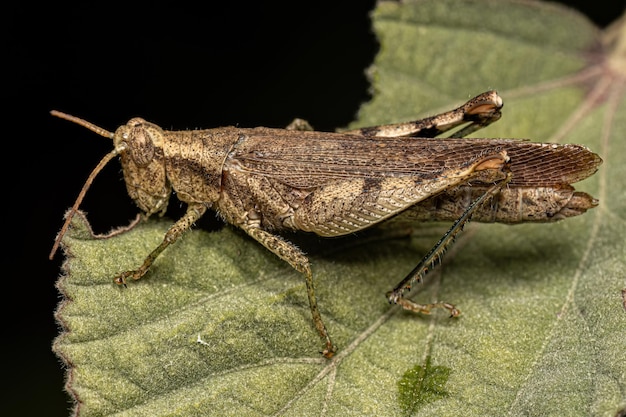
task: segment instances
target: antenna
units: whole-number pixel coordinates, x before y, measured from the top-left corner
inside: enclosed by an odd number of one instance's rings
[[[66,214],[66,219],[56,239],[48,258],[52,260],[64,235],[66,233],[70,223],[91,184],[96,176],[104,167],[109,161],[125,149],[125,144],[117,147],[103,157],[88,177],[71,209]],[[91,123],[77,117],[54,110],[51,110],[51,115],[67,120],[80,125],[102,136],[110,139],[114,139],[114,133],[108,131]]]

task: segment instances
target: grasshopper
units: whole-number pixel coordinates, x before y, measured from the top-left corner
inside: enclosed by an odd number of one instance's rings
[[[436,307],[447,309],[453,317],[460,313],[454,305],[440,302],[421,306],[402,295],[437,263],[470,218],[483,222],[550,222],[581,214],[599,203],[589,195],[576,190],[570,185],[593,174],[601,163],[601,158],[583,145],[536,143],[517,139],[477,138],[468,139],[463,137],[501,118],[502,100],[495,91],[488,91],[473,98],[458,108],[427,118],[405,123],[365,128],[337,133],[315,131],[304,128],[286,129],[225,127],[205,130],[167,131],[140,118],[134,118],[113,133],[81,119],[54,110],[50,113],[85,127],[113,141],[113,150],[104,157],[89,176],[57,237],[50,255],[51,259],[95,176],[113,157],[120,156],[127,192],[147,218],[156,213],[164,214],[173,191],[179,200],[187,205],[186,213],[171,226],[160,243],[137,269],[120,273],[113,281],[125,286],[129,280],[138,280],[146,274],[157,257],[211,208],[226,222],[236,226],[305,276],[307,294],[314,325],[324,345],[322,354],[330,359],[336,350],[318,309],[310,263],[304,252],[280,235],[281,231],[311,232],[323,237],[347,235],[387,221],[451,220],[453,225],[414,269],[386,296],[390,303],[396,303],[409,310],[425,313]],[[444,138],[436,137],[456,128],[456,132]]]

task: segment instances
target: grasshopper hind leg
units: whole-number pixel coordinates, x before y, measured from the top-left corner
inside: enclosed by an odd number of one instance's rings
[[[369,137],[384,138],[433,138],[464,124],[468,124],[451,135],[450,138],[460,138],[466,136],[495,122],[500,119],[503,101],[496,91],[488,91],[471,99],[461,106],[446,112],[422,119],[401,123],[369,127],[348,131],[342,133],[355,134]]]
[[[505,178],[493,185],[482,195],[471,203],[462,215],[455,221],[451,227],[422,259],[419,263],[394,289],[386,294],[390,303],[401,305],[404,309],[425,314],[430,314],[431,310],[435,308],[442,308],[447,309],[450,313],[451,317],[457,317],[461,312],[452,304],[444,302],[438,302],[424,305],[416,303],[403,297],[404,292],[410,289],[413,283],[420,282],[430,269],[440,262],[447,248],[453,244],[456,237],[463,229],[465,225],[470,219],[475,210],[500,191],[512,178],[512,173],[508,171]]]

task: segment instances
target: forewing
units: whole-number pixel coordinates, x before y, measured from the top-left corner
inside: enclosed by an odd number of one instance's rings
[[[516,141],[507,141],[504,146],[510,159],[513,176],[510,187],[566,186],[582,180],[595,173],[602,162],[601,158],[584,146],[571,144],[557,144]]]
[[[490,155],[494,155],[504,149],[510,157],[513,176],[510,186],[545,186],[566,185],[582,180],[595,172],[602,161],[598,156],[585,147],[577,145],[544,144],[518,140],[496,139],[442,139],[420,138],[380,139],[334,133],[257,128],[253,129],[242,129],[243,138],[231,154],[231,159],[239,168],[252,174],[270,177],[292,187],[302,189],[312,189],[339,179],[363,178],[377,179],[409,177],[417,181],[430,181],[446,174],[449,170],[467,167]]]

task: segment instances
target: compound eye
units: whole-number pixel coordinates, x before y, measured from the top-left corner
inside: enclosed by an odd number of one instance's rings
[[[155,151],[155,147],[149,132],[144,125],[134,125],[130,130],[127,141],[129,150],[134,161],[138,166],[144,166],[150,163],[153,159]]]

